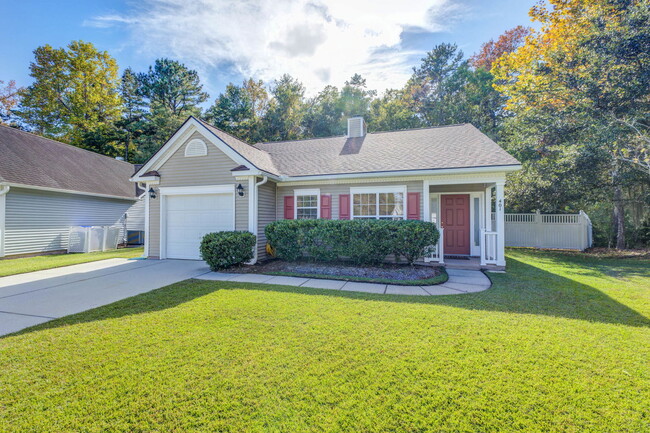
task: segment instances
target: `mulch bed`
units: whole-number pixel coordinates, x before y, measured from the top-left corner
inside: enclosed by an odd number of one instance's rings
[[[228,272],[247,273],[259,273],[266,274],[283,273],[330,276],[331,277],[352,278],[398,280],[403,281],[424,280],[437,277],[442,273],[440,267],[416,265],[412,266],[404,265],[385,264],[380,266],[374,266],[352,265],[348,263],[325,263],[303,262],[287,262],[280,260],[272,260],[255,265],[229,269]]]

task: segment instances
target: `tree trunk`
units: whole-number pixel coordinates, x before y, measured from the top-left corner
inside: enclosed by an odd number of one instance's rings
[[[616,237],[616,249],[625,249],[626,246],[625,241],[625,218],[623,198],[622,188],[618,177],[618,170],[615,170],[612,177],[614,190],[614,226]]]

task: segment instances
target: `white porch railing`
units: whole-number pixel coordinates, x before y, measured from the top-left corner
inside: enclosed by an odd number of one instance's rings
[[[481,238],[483,242],[481,242],[481,264],[496,264],[498,260],[498,236],[497,232],[483,230],[481,232]]]
[[[437,245],[431,247],[429,254],[424,257],[424,262],[437,262],[443,265],[444,261],[444,241],[443,243],[444,230],[442,227],[438,227],[439,233],[440,234],[439,239]]]

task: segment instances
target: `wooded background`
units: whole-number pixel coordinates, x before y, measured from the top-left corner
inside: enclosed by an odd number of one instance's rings
[[[371,132],[470,122],[523,162],[523,170],[509,177],[506,200],[508,211],[576,212],[584,209],[593,220],[596,245],[626,248],[650,245],[650,1],[646,0],[552,0],[531,8],[530,17],[539,23],[539,30],[519,26],[484,44],[479,52],[468,58],[453,42],[434,46],[414,69],[411,77],[402,89],[389,89],[380,95],[357,73],[340,87],[328,86],[311,98],[299,80],[287,74],[268,84],[253,78],[229,84],[208,109],[201,109],[209,98],[196,71],[173,59],[158,59],[148,70],[139,72],[126,68],[120,77],[117,63],[107,52],[97,50],[91,42],[74,41],[62,49],[46,45],[36,48],[30,68],[33,84],[19,89],[14,81],[0,81],[0,122],[113,157],[120,156],[133,163],[143,162],[161,146],[190,114],[199,117],[249,143],[340,135],[345,134],[347,117],[363,115]]]

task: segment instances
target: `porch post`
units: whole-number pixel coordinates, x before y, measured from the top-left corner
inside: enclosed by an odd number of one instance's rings
[[[486,254],[487,250],[486,245],[486,238],[485,233],[491,231],[491,210],[492,190],[491,186],[485,189],[484,204],[484,215],[483,217],[480,243],[481,249],[481,253],[480,262],[481,266],[486,266]]]
[[[423,180],[423,190],[422,194],[423,206],[423,221],[431,222],[430,199],[430,180]]]
[[[505,182],[498,182],[496,185],[496,213],[495,217],[496,221],[497,243],[497,266],[505,266],[505,223],[504,210],[505,206],[504,195],[504,190]]]
[[[144,250],[143,257],[149,258],[150,242],[150,201],[149,192],[150,184],[145,182],[145,225],[144,230],[145,228]]]

